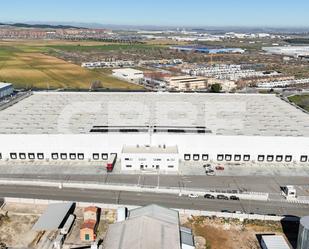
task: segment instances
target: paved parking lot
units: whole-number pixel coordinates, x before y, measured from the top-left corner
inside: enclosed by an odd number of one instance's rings
[[[166,174],[159,174],[156,172],[146,172],[142,173],[138,172],[123,175],[120,171],[120,164],[118,163],[113,174],[107,174],[105,170],[102,162],[87,162],[87,164],[79,162],[56,163],[52,165],[39,163],[26,163],[22,165],[10,162],[0,162],[0,178],[9,178],[44,179],[67,181],[76,181],[93,182],[110,184],[133,185],[152,187],[162,187],[188,189],[223,190],[240,190],[252,192],[264,192],[278,195],[280,192],[280,186],[289,185],[294,185],[298,186],[297,191],[299,195],[305,195],[309,196],[309,165],[256,165],[252,164],[244,165],[224,165],[225,171],[216,171],[216,176],[206,176],[205,171],[201,164],[181,164],[180,169],[180,173],[176,175]]]
[[[102,174],[106,173],[104,161],[93,161],[89,162],[79,161],[40,162],[14,162],[0,161],[0,170],[4,173],[13,173],[20,174],[18,173],[35,174],[53,174],[56,172],[63,174],[86,174],[84,175]],[[263,164],[259,163],[214,163],[210,162],[213,168],[219,165],[224,167],[224,170],[219,170],[214,173],[218,176],[309,176],[309,164],[307,163],[302,164],[272,163],[267,163]],[[205,170],[203,166],[206,162],[180,162],[179,171],[175,173],[169,172],[160,172],[161,175],[166,175],[205,176]],[[140,171],[121,172],[120,162],[118,160],[112,174],[120,174],[133,175],[140,174]],[[157,174],[157,172],[143,172],[143,174],[150,175]]]

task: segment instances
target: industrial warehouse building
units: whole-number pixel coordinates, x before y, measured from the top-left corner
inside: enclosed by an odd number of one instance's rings
[[[115,77],[129,82],[138,83],[144,78],[144,74],[143,71],[137,70],[130,68],[121,68],[119,69],[114,69],[112,75]]]
[[[144,248],[151,249],[195,249],[195,245],[192,230],[185,227],[180,227],[179,215],[178,211],[155,205],[148,205],[148,206],[137,208],[129,211],[127,219],[116,223],[109,226],[105,239],[103,243],[103,248],[110,249],[123,249],[127,248],[144,249]]]
[[[202,162],[196,164],[198,168],[205,162],[245,162],[268,163],[295,163],[304,164],[309,162],[309,115],[274,95],[244,94],[157,93],[79,93],[57,92],[35,92],[30,96],[0,112],[0,161],[43,161],[47,162],[62,161],[106,161],[111,154],[117,154],[117,158],[121,160],[122,170],[146,170],[178,171],[178,162]]]

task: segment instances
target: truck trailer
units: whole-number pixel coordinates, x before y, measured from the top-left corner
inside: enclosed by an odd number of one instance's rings
[[[114,168],[117,158],[117,154],[111,154],[108,159],[106,164],[106,168],[107,172],[112,172]]]

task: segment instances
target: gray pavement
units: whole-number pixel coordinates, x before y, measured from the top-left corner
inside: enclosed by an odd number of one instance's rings
[[[217,211],[228,210],[232,212],[235,211],[240,211],[248,213],[266,214],[289,215],[301,216],[309,214],[309,209],[308,205],[287,203],[279,201],[270,201],[266,202],[250,201],[241,200],[241,201],[208,200],[201,197],[197,198],[189,198],[184,196],[180,197],[177,195],[164,194],[148,193],[126,192],[82,189],[75,189],[67,188],[63,189],[44,187],[14,186],[1,186],[0,187],[0,197],[7,197],[32,198],[39,199],[62,200],[80,201],[128,205],[135,205],[140,206],[154,203],[172,208],[202,210]]]
[[[7,174],[54,174],[55,172],[63,174],[82,174],[87,175],[102,174],[106,174],[105,166],[106,162],[104,161],[92,161],[88,162],[80,161],[26,161],[8,161],[0,160],[0,172]],[[309,176],[309,163],[304,163],[300,164],[294,163],[289,164],[287,163],[254,163],[250,162],[246,163],[219,163],[211,162],[211,164],[214,168],[218,165],[224,166],[224,171],[216,171],[216,176],[290,176],[294,177]],[[179,171],[178,173],[170,172],[160,172],[161,175],[177,175],[200,176],[205,176],[205,170],[202,166],[210,162],[180,162]],[[117,161],[113,174],[122,174],[131,175],[140,174],[140,171],[125,172],[121,172],[120,161]],[[144,172],[144,174],[155,174],[158,172]]]
[[[55,180],[65,182],[75,181],[80,182],[85,182],[127,185],[135,185],[149,187],[155,187],[174,188],[187,189],[222,190],[240,190],[248,192],[260,192],[280,195],[280,186],[289,185],[293,185],[297,186],[297,191],[298,195],[309,196],[309,176],[300,177],[300,176],[249,176],[244,177],[240,176],[191,176],[169,175],[147,175],[143,174],[135,175],[129,175],[111,174],[99,173],[91,175],[89,174],[64,174],[66,173],[56,174],[5,174],[0,172],[0,178],[20,179],[37,180]]]

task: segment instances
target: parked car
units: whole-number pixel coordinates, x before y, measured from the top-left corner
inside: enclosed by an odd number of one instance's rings
[[[206,171],[206,175],[211,176],[215,176],[215,172],[212,170],[206,170],[205,173]]]
[[[221,210],[222,213],[232,213],[228,210]]]
[[[230,195],[230,200],[240,200],[240,198],[234,195],[232,195],[231,197]]]
[[[223,195],[217,195],[217,199],[224,200],[229,200],[229,198],[227,196]]]
[[[215,196],[210,194],[206,194],[205,193],[204,198],[209,199],[215,199]]]
[[[210,164],[207,164],[205,165],[202,166],[206,169],[209,168],[212,168],[212,165]]]
[[[235,214],[243,214],[243,212],[241,211],[234,211]]]
[[[216,170],[220,170],[221,171],[225,169],[223,166],[219,165],[215,167]]]
[[[190,198],[198,198],[200,196],[197,194],[191,193],[187,196]]]

